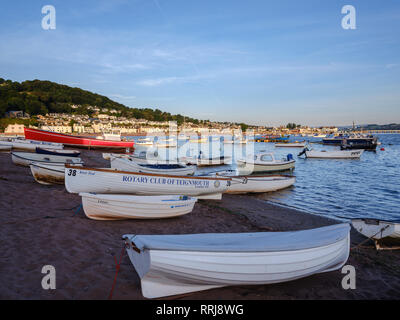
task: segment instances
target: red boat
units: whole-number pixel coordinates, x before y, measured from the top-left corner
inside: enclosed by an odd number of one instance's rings
[[[101,140],[97,139],[78,136],[74,136],[53,132],[35,129],[29,128],[24,128],[25,138],[26,139],[41,141],[60,143],[66,145],[66,146],[81,147],[97,149],[99,148],[104,149],[112,148],[117,149],[122,149],[133,148],[134,142],[132,141],[121,141]]]

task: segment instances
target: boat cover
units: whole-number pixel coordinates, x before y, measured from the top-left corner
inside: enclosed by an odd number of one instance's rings
[[[195,234],[173,235],[136,235],[128,234],[123,236],[123,239],[128,239],[140,250],[148,249],[155,250],[190,251],[225,252],[265,252],[288,251],[299,250],[324,246],[337,242],[349,236],[350,226],[348,223],[343,223],[314,229],[298,231],[282,232],[235,233],[215,233]]]

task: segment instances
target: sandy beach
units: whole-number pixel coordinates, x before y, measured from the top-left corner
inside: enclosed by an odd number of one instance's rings
[[[338,221],[288,208],[274,205],[253,195],[224,195],[222,201],[198,201],[192,213],[181,217],[161,220],[96,221],[86,218],[82,210],[76,210],[82,201],[78,195],[68,193],[62,185],[46,186],[38,184],[33,178],[29,168],[14,166],[9,153],[0,153],[0,222],[1,226],[0,241],[1,262],[0,267],[0,299],[107,299],[112,286],[116,270],[114,256],[119,260],[123,246],[121,235],[128,233],[145,234],[184,234],[188,233],[286,231],[313,228],[338,223]],[[372,242],[366,242],[363,248],[352,248],[347,264],[354,266],[356,270],[356,290],[343,290],[341,284],[343,276],[339,270],[316,275],[295,281],[273,285],[239,286],[220,288],[167,299],[354,299],[400,299],[400,251],[375,251]],[[140,281],[128,257],[124,254],[112,299],[143,299],[140,287]],[[41,270],[44,265],[53,265],[56,269],[56,290],[44,290],[41,286],[42,275]],[[108,167],[100,152],[82,151],[82,158],[87,166]],[[351,237],[352,247],[366,239],[352,228]]]

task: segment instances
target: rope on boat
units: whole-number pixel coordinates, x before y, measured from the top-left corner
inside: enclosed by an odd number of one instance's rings
[[[119,272],[122,260],[125,250],[125,245],[124,245],[121,251],[121,253],[120,258],[118,263],[115,255],[113,255],[116,267],[116,272],[114,278],[113,284],[109,295],[108,298],[108,300],[111,300],[112,298],[115,286],[118,274],[118,272]]]
[[[353,250],[358,248],[363,244],[370,240],[374,241],[375,242],[373,238],[374,237],[380,233],[381,233],[382,236],[382,232],[388,228],[390,226],[388,225],[387,225],[381,229],[376,233],[370,237],[366,237],[368,238],[366,239],[357,245],[350,248],[350,250]]]

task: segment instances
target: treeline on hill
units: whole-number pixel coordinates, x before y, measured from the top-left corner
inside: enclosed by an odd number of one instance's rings
[[[168,112],[164,112],[158,109],[144,108],[129,108],[104,96],[80,89],[71,87],[48,81],[35,80],[31,81],[17,82],[0,78],[0,118],[4,117],[6,112],[22,110],[32,116],[39,115],[44,115],[47,113],[58,113],[81,114],[92,116],[94,112],[88,106],[96,106],[99,108],[117,109],[117,116],[122,116],[130,118],[143,119],[154,121],[176,121],[179,125],[185,120],[196,124],[208,122],[208,121],[194,119],[180,115],[172,115]],[[77,105],[81,107],[73,109],[71,105]]]

